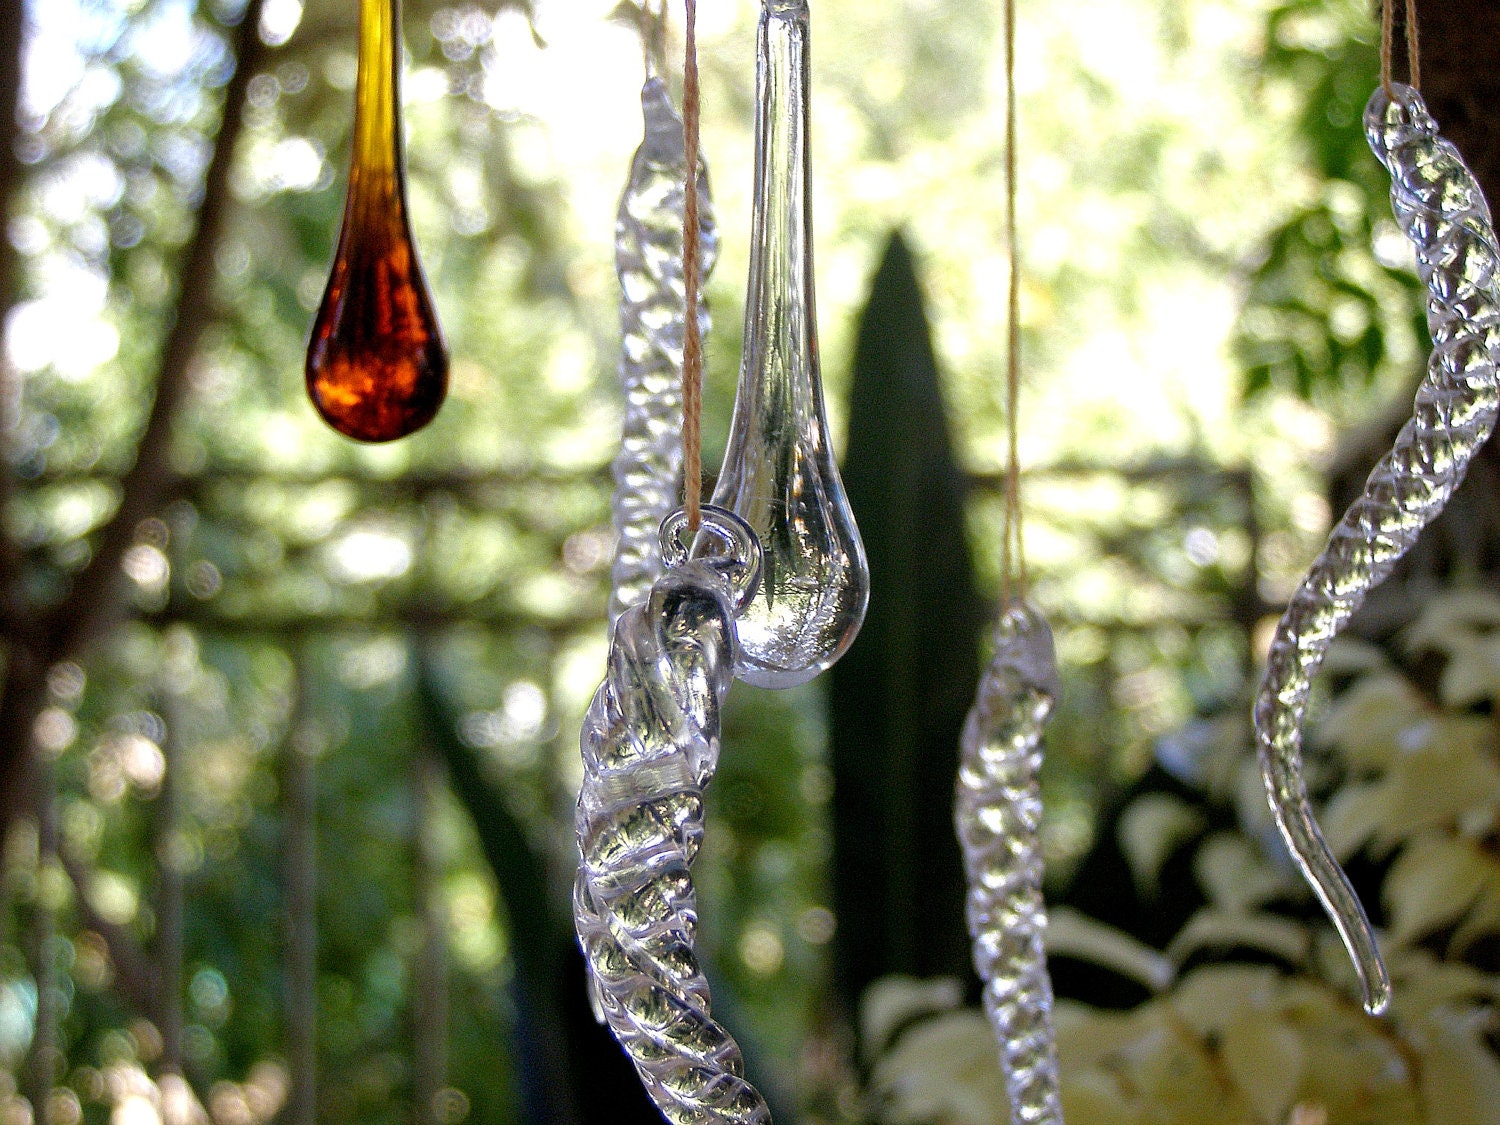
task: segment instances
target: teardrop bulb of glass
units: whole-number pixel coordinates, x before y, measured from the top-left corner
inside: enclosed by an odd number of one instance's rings
[[[399,89],[400,45],[399,0],[361,0],[353,153],[342,229],[328,286],[313,326],[306,362],[307,392],[319,413],[337,432],[359,441],[382,442],[410,435],[433,418],[447,393],[448,357],[408,223],[400,126]]]
[[[808,135],[809,105],[808,7],[805,0],[763,0],[757,47],[756,177],[751,256],[742,365],[730,436],[713,501],[747,521],[762,541],[762,588],[740,617],[738,678],[758,686],[782,688],[806,682],[838,659],[857,635],[868,602],[869,580],[863,548],[830,447],[817,350],[813,279]]]

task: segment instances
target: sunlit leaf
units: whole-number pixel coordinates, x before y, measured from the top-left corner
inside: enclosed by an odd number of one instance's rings
[[[1433,1123],[1463,1122],[1467,1125],[1497,1125],[1500,1121],[1500,1063],[1484,1043],[1484,1034],[1492,1024],[1492,1014],[1485,1009],[1435,1009],[1421,1025],[1424,1040],[1417,1047],[1421,1064],[1421,1086],[1429,1121]]]
[[[1284,1020],[1298,1032],[1306,1058],[1298,1101],[1327,1108],[1331,1122],[1349,1122],[1361,1125],[1425,1125],[1414,1077],[1404,1049],[1389,1021],[1383,1022],[1367,1017],[1355,1003],[1318,979],[1294,978],[1286,982],[1279,1001]]]
[[[939,978],[927,980],[901,975],[891,975],[877,979],[861,995],[860,1022],[861,1041],[870,1051],[878,1051],[889,1042],[900,1028],[920,1016],[952,1010],[959,1006],[963,997],[961,983],[953,978]]]
[[[1245,1013],[1224,1027],[1220,1041],[1223,1062],[1245,1099],[1255,1110],[1260,1121],[1279,1122],[1284,1120],[1300,1084],[1306,1057],[1301,1039],[1295,1031],[1278,1021],[1271,1012]]]
[[[1444,703],[1450,707],[1461,708],[1500,696],[1500,637],[1472,638],[1454,643],[1449,651],[1450,658],[1444,669],[1440,687]]]
[[[1132,1012],[1119,1012],[1096,1009],[1075,1001],[1059,1000],[1053,1014],[1059,1054],[1065,1071],[1079,1071],[1102,1064],[1141,1034],[1142,1017],[1139,1010]]]
[[[1423,746],[1398,758],[1386,777],[1395,797],[1388,818],[1380,833],[1390,839],[1400,839],[1431,828],[1454,825],[1469,809],[1488,807],[1500,794],[1500,770],[1490,749],[1490,732],[1488,720],[1447,716],[1422,732]]]
[[[970,1008],[925,1019],[900,1035],[895,1044],[875,1063],[870,1087],[887,1101],[882,1118],[894,1124],[924,1125],[935,1122],[945,1125],[1006,1125],[1010,1119],[1004,1076],[1001,1070],[998,1050],[991,1027],[983,1014]]]
[[[1183,842],[1201,832],[1206,823],[1204,814],[1176,796],[1155,792],[1139,798],[1126,809],[1119,824],[1118,836],[1138,890],[1147,896],[1157,889],[1161,867]]]
[[[1427,709],[1420,696],[1405,679],[1394,673],[1379,672],[1362,678],[1336,699],[1314,728],[1316,743],[1336,746],[1354,769],[1379,769],[1387,766],[1401,754],[1403,733],[1424,719]]]
[[[1455,647],[1469,643],[1479,631],[1500,627],[1500,597],[1487,590],[1470,589],[1444,592],[1436,596],[1425,606],[1421,615],[1402,635],[1403,644],[1410,650],[1416,652],[1428,649],[1452,653]]]
[[[1173,1119],[1186,1125],[1213,1125],[1243,1113],[1241,1099],[1232,1093],[1227,1096],[1214,1059],[1201,1041],[1168,1024],[1138,1038],[1120,1053],[1119,1070],[1148,1104],[1168,1109]]]
[[[1267,900],[1284,891],[1287,885],[1287,875],[1271,866],[1260,851],[1241,834],[1222,832],[1209,837],[1195,853],[1193,862],[1194,874],[1212,902],[1227,911],[1243,911]]]
[[[1500,865],[1493,856],[1486,853],[1487,871],[1481,891],[1473,906],[1455,931],[1452,940],[1452,953],[1457,956],[1467,955],[1472,945],[1485,936],[1500,933]]]
[[[1128,1098],[1118,1079],[1111,1075],[1097,1071],[1086,1071],[1080,1074],[1065,1066],[1061,1094],[1064,1119],[1071,1125],[1140,1125],[1144,1120],[1143,1111]]]
[[[1049,955],[1073,957],[1110,969],[1139,982],[1152,991],[1159,991],[1171,982],[1176,970],[1168,958],[1123,931],[1068,908],[1057,908],[1052,911],[1046,933],[1046,947]]]
[[[1478,999],[1500,999],[1500,980],[1470,965],[1439,960],[1430,951],[1420,947],[1406,947],[1390,951],[1388,962],[1396,984],[1393,1003],[1394,1010],[1402,1021],[1419,1020],[1432,1009]]]
[[[1391,910],[1393,939],[1406,942],[1454,921],[1466,911],[1486,883],[1492,863],[1468,842],[1442,837],[1428,837],[1412,842],[1398,858],[1384,884],[1383,895]]]
[[[1218,1034],[1245,1010],[1267,1010],[1272,1004],[1279,977],[1277,970],[1268,966],[1227,964],[1199,968],[1186,975],[1168,997],[1174,1012],[1200,1035]]]
[[[1303,961],[1311,949],[1311,935],[1305,925],[1294,920],[1263,913],[1248,914],[1205,907],[1194,915],[1168,946],[1167,955],[1180,964],[1203,949],[1240,947],[1259,950],[1292,963]]]
[[[1332,796],[1321,819],[1324,835],[1335,855],[1342,861],[1346,861],[1375,836],[1381,827],[1388,823],[1399,795],[1395,788],[1382,782],[1348,783]]]
[[[1335,639],[1325,658],[1322,668],[1323,674],[1345,676],[1357,674],[1369,675],[1388,667],[1391,662],[1382,647],[1360,638],[1344,634]]]

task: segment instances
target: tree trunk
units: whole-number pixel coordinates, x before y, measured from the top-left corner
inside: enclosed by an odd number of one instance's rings
[[[1489,3],[1455,3],[1450,0],[1418,0],[1418,14],[1421,91],[1444,136],[1455,143],[1478,178],[1492,207],[1500,205],[1500,5]],[[1404,61],[1404,48],[1397,48],[1395,58]],[[1397,74],[1405,74],[1402,62],[1396,62]]]
[[[430,746],[423,745],[416,756],[414,870],[421,921],[422,940],[415,957],[412,1000],[414,1125],[443,1125],[437,1102],[447,1082],[448,976],[446,925],[441,886],[441,858],[437,851],[434,825],[437,803],[444,784],[443,770]]]
[[[93,557],[76,578],[65,600],[44,617],[28,606],[23,592],[16,544],[6,536],[0,546],[0,617],[6,636],[4,689],[0,701],[0,841],[4,838],[31,788],[32,756],[26,751],[32,726],[45,701],[45,675],[52,664],[77,658],[127,612],[120,566],[140,521],[154,514],[171,493],[175,480],[170,461],[171,436],[189,387],[189,370],[203,332],[212,319],[214,263],[231,207],[229,176],[243,124],[248,83],[264,62],[265,46],[258,31],[264,0],[251,0],[230,38],[237,68],[225,87],[221,122],[206,171],[196,227],[180,266],[178,296],[162,347],[154,398],[132,467],[120,478],[121,503],[95,539]],[[0,61],[0,104],[9,98],[8,124],[0,129],[0,141],[14,140],[14,101],[19,62],[21,16],[17,0],[0,0],[0,54],[10,51],[10,57]],[[14,286],[4,271],[14,269],[14,254],[0,238],[0,300],[14,301]],[[9,144],[0,156],[0,190],[14,187],[14,162]],[[0,505],[8,499],[11,469],[0,446]]]
[[[57,963],[54,946],[55,924],[53,897],[62,875],[58,868],[58,841],[53,774],[49,763],[41,763],[35,772],[36,786],[37,861],[27,938],[27,952],[36,990],[37,1006],[32,1040],[23,1075],[23,1092],[32,1107],[32,1125],[50,1125],[50,1094],[59,1074],[59,1027]]]
[[[168,688],[165,695],[167,725],[163,748],[165,764],[153,825],[155,854],[158,874],[156,957],[160,984],[159,1014],[162,1049],[159,1072],[179,1076],[183,1075],[183,978],[185,897],[180,799],[180,775],[186,725],[181,694]]]
[[[310,662],[306,652],[297,653],[297,696],[292,725],[283,749],[282,774],[282,809],[284,828],[284,898],[285,922],[284,971],[285,1040],[291,1089],[281,1119],[283,1125],[317,1125],[316,1060],[316,990],[317,956],[316,894],[316,760],[323,738],[310,711]]]

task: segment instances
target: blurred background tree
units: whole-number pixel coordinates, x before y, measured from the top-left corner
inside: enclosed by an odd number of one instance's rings
[[[609,463],[617,424],[611,222],[639,122],[636,15],[605,0],[406,5],[408,159],[413,220],[454,358],[451,401],[427,432],[391,447],[357,447],[324,430],[302,397],[302,351],[333,248],[349,144],[356,7],[327,0],[8,0],[0,10],[0,305],[5,312],[0,603],[5,667],[0,706],[0,1122],[574,1122],[655,1120],[622,1060],[588,1015],[566,913],[578,719],[603,669]],[[1309,975],[1327,962],[1315,912],[1270,838],[1246,757],[1245,712],[1268,622],[1407,406],[1425,349],[1416,284],[1357,121],[1375,74],[1372,19],[1359,0],[1083,0],[1021,6],[1026,475],[1036,596],[1055,620],[1068,690],[1048,743],[1046,851],[1059,912],[1056,975],[1065,996],[1132,1009],[1118,1019],[1069,1008],[1063,1058],[1081,1077],[1069,1109],[1122,1104],[1121,1052],[1144,1120],[1164,1120],[1179,1093],[1216,1121],[1284,1121],[1303,1093],[1225,1062],[1218,1043],[1347,1042],[1426,1074],[1411,1120],[1463,1121],[1473,1102],[1421,1099],[1493,1086],[1495,752],[1488,689],[1451,669],[1494,667],[1488,603],[1463,602],[1409,650],[1410,624],[1436,592],[1495,582],[1495,470],[1481,466],[1447,523],[1367,614],[1361,672],[1407,703],[1355,692],[1344,711],[1399,739],[1410,711],[1451,726],[1463,803],[1406,792],[1424,775],[1371,752],[1326,770],[1364,889],[1429,985],[1392,1032],[1376,1031]],[[985,1041],[959,1016],[918,1017],[962,1001],[964,985],[900,986],[889,974],[966,975],[946,781],[998,569],[1004,319],[1002,105],[998,9],[963,3],[822,1],[815,7],[817,227],[825,372],[878,588],[869,626],[831,682],[780,694],[736,688],[700,866],[705,949],[721,1007],[783,1121],[1003,1121]],[[726,249],[712,284],[707,463],[727,431],[747,249],[754,3],[704,5],[705,137]],[[1423,3],[1424,85],[1437,118],[1492,188],[1500,160],[1493,13]],[[1235,1081],[1173,1092],[1143,1079],[1184,1017],[1194,1030],[1192,1061]],[[1316,1092],[1330,1121],[1399,1120],[1392,1104]],[[1244,1034],[1196,1019],[1226,992],[1258,997]],[[1224,956],[1264,974],[1194,987],[1192,970]],[[965,1103],[907,1098],[924,1072]],[[1406,827],[1371,828],[1405,805],[1430,810]]]

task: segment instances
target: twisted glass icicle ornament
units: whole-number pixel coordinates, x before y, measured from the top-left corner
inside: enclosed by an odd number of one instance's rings
[[[1495,424],[1500,395],[1496,366],[1500,358],[1500,292],[1495,231],[1481,189],[1453,145],[1442,138],[1417,91],[1394,83],[1391,93],[1376,89],[1363,118],[1370,147],[1392,175],[1391,201],[1397,222],[1415,245],[1418,272],[1428,291],[1427,320],[1434,346],[1411,418],[1367,480],[1363,494],[1345,514],[1294,595],[1275,633],[1254,714],[1261,764],[1270,803],[1287,845],[1335,924],[1360,976],[1366,1010],[1378,1015],[1389,1004],[1390,984],[1368,918],[1311,814],[1301,767],[1302,732],[1311,682],[1333,638],[1415,542],[1421,530],[1440,513]]]
[[[984,1008],[999,1041],[1014,1125],[1060,1125],[1062,1116],[1052,1012],[1053,996],[1043,945],[1046,917],[1042,893],[1042,864],[1038,836],[1042,811],[1037,775],[1042,756],[1041,737],[1060,691],[1052,634],[1042,615],[1023,602],[1012,603],[1002,614],[995,630],[995,649],[963,729],[954,821],[963,851],[968,882],[967,915],[975,967],[984,984]]]
[[[683,457],[681,436],[684,294],[682,270],[685,157],[683,122],[672,107],[665,81],[653,76],[641,89],[645,137],[635,153],[616,219],[616,270],[621,290],[622,351],[619,373],[625,400],[621,448],[612,465],[615,487],[612,504],[616,549],[611,576],[610,623],[628,607],[643,600],[662,570],[657,538],[661,522],[676,505]],[[717,258],[718,244],[705,166],[699,161],[698,180],[702,275],[706,280]],[[699,302],[700,331],[706,335],[710,323],[707,307]]]
[[[743,517],[761,537],[764,563],[761,591],[740,620],[741,660],[736,675],[757,686],[780,688],[807,682],[838,659],[857,635],[868,602],[869,578],[863,548],[830,447],[817,350],[812,257],[809,134],[809,14],[806,0],[763,0],[757,43],[756,182],[742,365],[728,444],[713,501]]]
[[[759,548],[753,531],[731,513],[705,505],[701,530],[722,547],[719,556],[689,560],[681,542],[687,519],[679,509],[662,526],[662,550],[669,569],[653,586],[645,602],[627,609],[616,622],[605,680],[593,698],[582,729],[583,781],[575,818],[581,861],[574,899],[576,930],[590,969],[590,989],[596,1013],[630,1055],[647,1090],[670,1122],[750,1125],[771,1120],[764,1099],[744,1078],[740,1050],[731,1035],[711,1017],[708,986],[695,955],[696,899],[690,870],[703,834],[703,792],[718,764],[721,703],[732,682],[737,645],[736,616],[754,594],[760,576]]]

